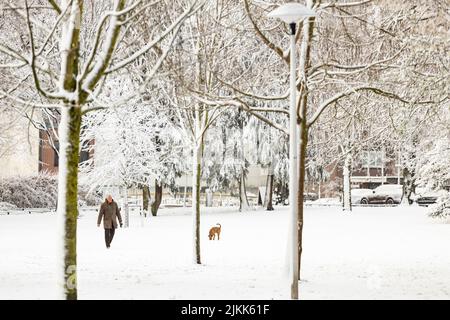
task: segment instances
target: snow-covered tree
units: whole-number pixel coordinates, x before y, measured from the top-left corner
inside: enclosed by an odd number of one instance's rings
[[[430,190],[441,189],[450,186],[450,106],[445,108],[443,108],[437,120],[433,124],[433,130],[428,132],[422,136],[422,140],[424,140],[424,150],[418,160],[417,181],[418,185],[423,186]]]
[[[207,147],[204,151],[203,177],[212,191],[220,189],[230,190],[239,189],[239,211],[248,209],[249,205],[246,192],[245,182],[249,164],[251,163],[249,153],[253,152],[255,146],[249,143],[248,136],[244,133],[247,129],[247,114],[236,108],[229,108],[223,112],[221,116],[216,120],[214,129],[210,130],[207,136],[205,144]]]
[[[450,217],[450,192],[445,195],[437,199],[436,203],[433,204],[428,207],[428,215],[433,218],[446,218]]]
[[[185,24],[173,52],[168,59],[169,72],[171,81],[166,87],[166,98],[176,111],[177,122],[184,131],[184,136],[192,148],[192,176],[193,180],[192,193],[193,241],[194,263],[201,264],[200,239],[200,196],[203,152],[206,147],[206,138],[209,130],[224,111],[229,104],[210,103],[208,96],[220,94],[220,82],[214,75],[223,71],[226,66],[228,56],[237,53],[235,44],[236,36],[226,26],[225,22],[232,17],[231,13],[235,11],[234,0],[227,1],[210,1],[194,16],[188,19]]]
[[[103,110],[88,114],[84,120],[85,129],[82,136],[83,141],[95,141],[91,144],[86,144],[88,150],[94,156],[81,164],[81,181],[85,182],[90,185],[92,190],[98,187],[112,185],[126,187],[148,185],[156,180],[160,186],[174,186],[176,178],[184,171],[183,152],[179,130],[160,112],[148,105],[129,105],[117,108],[113,112]]]
[[[252,157],[251,155],[252,163],[258,164],[267,170],[268,178],[267,176],[266,190],[265,203],[267,210],[273,210],[273,194],[276,193],[279,202],[284,202],[288,187],[289,175],[288,154],[289,150],[288,141],[286,134],[267,124],[258,120],[256,117],[250,117],[248,121],[249,125],[244,134],[249,137],[248,142],[254,150]],[[274,117],[274,115],[269,115],[269,117]]]
[[[449,146],[450,137],[445,135],[441,138],[439,138],[431,143],[431,148],[423,154],[418,171],[418,184],[424,185],[429,189],[435,189],[442,188],[450,185],[450,144]]]
[[[318,161],[322,163],[322,167],[342,168],[343,194],[343,211],[351,211],[351,174],[354,169],[368,161],[366,155],[372,151],[385,152],[387,148],[391,148],[390,142],[391,126],[389,121],[390,101],[369,94],[361,95],[356,94],[337,103],[334,108],[324,113],[310,132],[311,145],[309,150],[314,150],[314,154],[308,153],[307,164]]]
[[[76,272],[76,231],[78,211],[77,204],[77,192],[80,133],[83,114],[96,108],[107,108],[119,102],[112,102],[102,95],[102,87],[111,75],[118,74],[126,67],[141,57],[148,57],[151,68],[145,75],[147,82],[153,78],[166,56],[184,20],[197,10],[197,1],[178,1],[170,6],[162,0],[153,2],[117,0],[111,1],[94,1],[72,0],[50,1],[50,10],[45,6],[36,6],[28,1],[3,1],[2,6],[2,13],[11,24],[2,24],[0,47],[0,63],[12,79],[18,79],[19,86],[14,82],[2,83],[1,94],[9,100],[37,108],[59,108],[61,114],[58,131],[60,150],[58,216],[61,220],[60,226],[62,255],[60,259],[62,297],[69,299],[77,299]],[[138,41],[140,34],[136,28],[136,22],[142,18],[154,26],[152,38],[147,42]],[[153,53],[154,48],[158,48],[157,52]]]

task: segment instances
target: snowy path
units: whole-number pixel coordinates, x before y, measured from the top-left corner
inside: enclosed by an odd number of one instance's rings
[[[285,257],[287,222],[287,208],[277,208],[275,212],[255,211],[242,214],[224,209],[212,209],[202,217],[202,266],[192,265],[191,232],[192,220],[186,209],[161,209],[161,216],[143,219],[133,214],[130,219],[130,228],[117,230],[111,250],[104,249],[103,229],[96,227],[96,213],[84,213],[79,220],[78,266],[79,299],[289,299],[289,288],[283,280]],[[337,208],[320,208],[308,207],[306,213],[303,264],[303,279],[300,295],[305,299],[381,299],[402,298],[409,299],[450,299],[450,254],[447,249],[450,242],[450,224],[435,221],[425,217],[423,208],[404,209],[398,208],[356,208],[353,214],[345,215]],[[55,214],[0,216],[0,299],[13,299],[54,298],[55,233]],[[208,228],[218,222],[222,223],[223,231],[221,241],[208,241],[207,236]]]

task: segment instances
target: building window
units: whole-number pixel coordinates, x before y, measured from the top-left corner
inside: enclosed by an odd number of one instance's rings
[[[79,160],[80,164],[81,163],[85,161],[89,160],[90,156],[89,149],[89,141],[83,141],[81,147],[80,155]]]
[[[54,167],[58,167],[59,165],[59,143],[60,142],[56,141],[54,143]]]
[[[80,159],[79,161],[80,163],[88,160],[89,158],[89,152],[87,151],[81,151],[80,154]]]
[[[362,166],[365,168],[382,168],[383,166],[384,156],[384,152],[382,151],[365,151],[364,153],[363,151],[362,162]]]

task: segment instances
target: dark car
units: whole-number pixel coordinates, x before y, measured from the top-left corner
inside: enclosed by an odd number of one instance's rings
[[[304,201],[314,201],[318,199],[318,195],[315,193],[304,193]]]
[[[415,194],[414,198],[413,198],[416,203],[421,206],[427,206],[436,203],[437,199],[446,195],[448,192],[444,190],[437,190],[433,191],[427,190],[423,188],[417,188]]]

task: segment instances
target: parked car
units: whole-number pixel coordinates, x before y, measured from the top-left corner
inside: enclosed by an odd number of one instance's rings
[[[352,204],[359,204],[363,198],[367,198],[370,194],[372,194],[373,189],[352,189],[351,192],[351,200]]]
[[[424,188],[416,188],[415,194],[413,197],[413,199],[418,205],[423,206],[428,206],[428,205],[436,203],[436,202],[439,197],[443,197],[447,195],[448,193],[447,191],[442,189],[440,190],[427,190]]]
[[[304,201],[314,201],[318,199],[318,195],[315,193],[304,193]]]
[[[374,189],[371,193],[366,196],[363,196],[360,201],[361,204],[398,204],[401,202],[403,191],[403,186],[395,184],[387,184],[385,185],[381,185]]]

